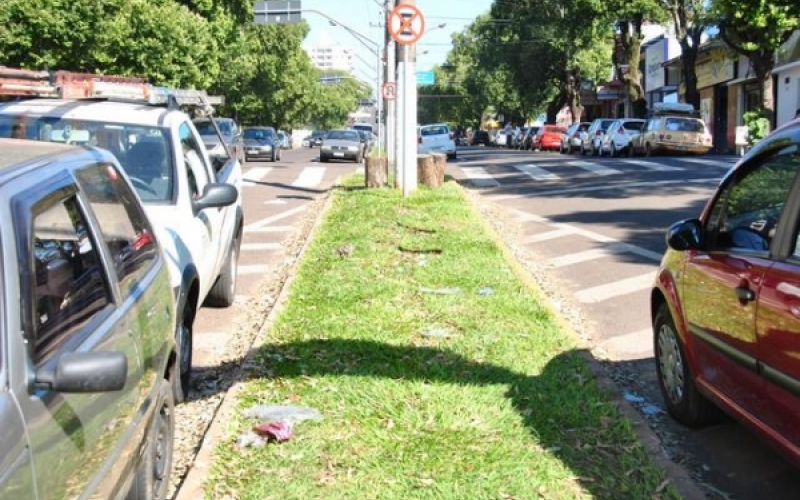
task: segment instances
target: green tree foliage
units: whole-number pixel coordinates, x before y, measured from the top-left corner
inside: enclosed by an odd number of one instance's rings
[[[204,87],[209,85],[219,70],[218,45],[211,35],[208,21],[172,0],[157,1],[145,0],[6,0],[0,4],[0,62],[8,66],[41,69],[45,67],[75,71],[144,76],[157,84]]]
[[[356,108],[360,99],[368,99],[372,91],[369,85],[354,78],[346,72],[333,70],[319,72],[319,80],[323,84],[316,86],[313,104],[310,113],[310,120],[318,128],[327,130],[344,126],[348,119],[349,113]]]
[[[772,116],[774,101],[771,71],[774,65],[774,54],[789,38],[794,30],[800,28],[800,19],[797,12],[797,2],[794,9],[788,5],[779,5],[770,0],[712,0],[712,17],[719,27],[721,39],[736,52],[745,56],[750,60],[755,74],[761,83],[760,90],[762,106],[768,116]]]

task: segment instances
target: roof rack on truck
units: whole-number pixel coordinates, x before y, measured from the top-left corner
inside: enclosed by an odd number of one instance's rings
[[[658,103],[654,103],[652,109],[654,116],[673,115],[699,116],[699,113],[695,109],[693,105],[689,103],[678,103],[660,102]]]
[[[223,96],[208,96],[204,90],[180,89],[151,85],[146,78],[71,72],[62,70],[52,71],[47,70],[41,71],[11,68],[0,66],[0,96],[23,97],[44,97],[64,99],[98,99],[119,100],[175,108],[186,106],[202,108],[206,114],[211,114],[211,105],[224,103]]]

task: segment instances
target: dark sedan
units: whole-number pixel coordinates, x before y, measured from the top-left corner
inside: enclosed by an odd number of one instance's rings
[[[244,140],[246,160],[257,159],[267,159],[273,162],[280,160],[282,148],[279,137],[274,128],[259,126],[246,128],[243,134]]]

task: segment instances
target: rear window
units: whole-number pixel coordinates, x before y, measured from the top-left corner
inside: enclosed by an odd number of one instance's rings
[[[544,132],[553,133],[562,133],[566,131],[563,127],[555,126],[545,126],[544,131]]]
[[[204,121],[198,121],[194,122],[195,127],[200,135],[206,136],[211,135],[215,136],[216,132],[212,124],[208,119]],[[229,136],[233,134],[231,121],[215,120],[217,125],[219,127],[221,134]]]
[[[421,136],[445,135],[449,134],[449,129],[445,126],[430,126],[421,128]]]
[[[599,129],[604,130],[602,131],[607,131],[610,126],[614,123],[614,120],[602,120],[604,121],[600,122]]]
[[[666,131],[703,133],[705,130],[705,126],[703,122],[697,119],[683,118],[674,117],[676,118],[666,118],[665,125]]]
[[[628,130],[641,131],[643,127],[644,123],[645,122],[632,121],[630,122],[623,122],[622,125],[624,129]]]

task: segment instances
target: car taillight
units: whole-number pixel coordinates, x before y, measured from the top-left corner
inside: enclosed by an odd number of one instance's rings
[[[621,126],[618,131],[618,134],[622,135],[626,134],[626,130]]]
[[[579,137],[579,133],[578,132],[574,132],[576,133],[573,133],[572,137],[576,139],[580,138]]]
[[[596,132],[596,136],[601,136],[603,133],[603,131],[601,130],[597,130]]]

